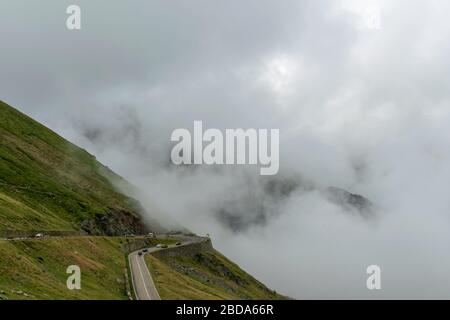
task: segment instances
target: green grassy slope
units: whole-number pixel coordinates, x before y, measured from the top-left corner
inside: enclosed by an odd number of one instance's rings
[[[116,190],[110,181],[126,185],[126,181],[98,162],[94,156],[64,139],[54,132],[13,108],[0,101],[0,237],[8,231],[86,231],[91,234],[110,235],[121,235],[125,233],[142,233],[148,231],[140,219],[141,209],[138,202]],[[0,240],[0,299],[127,299],[124,279],[127,260],[120,248],[121,243],[131,240],[114,237],[55,237],[49,238],[22,240]],[[148,257],[161,297],[168,299],[277,299],[282,297],[268,289],[215,250],[192,257],[160,258]],[[79,265],[82,272],[82,290],[68,290],[66,286],[67,277],[66,270],[69,265]],[[149,229],[161,232],[161,227],[155,221]],[[173,243],[176,239],[168,238],[151,240]]]
[[[146,261],[160,295],[162,299],[192,299],[196,300],[249,299],[284,299],[286,298],[269,289],[244,271],[217,251],[214,250],[191,256],[161,257],[157,258],[151,255],[146,255]]]
[[[95,233],[102,233],[108,219],[105,215],[115,216],[115,224],[120,228],[127,224],[139,228],[138,216],[139,206],[134,200],[115,190],[110,181],[116,180],[125,183],[122,179],[100,163],[89,153],[69,142],[54,132],[13,108],[0,101],[0,230],[79,230],[83,228]]]
[[[124,253],[120,250],[120,246],[124,239],[111,237],[81,237],[79,238],[51,238],[27,240],[0,241],[0,299],[127,299],[125,280],[126,259]],[[65,284],[69,275],[65,273],[69,265],[78,265],[81,270],[81,290],[69,290]]]

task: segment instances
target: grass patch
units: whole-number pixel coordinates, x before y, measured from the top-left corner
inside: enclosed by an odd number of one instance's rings
[[[236,264],[232,262],[217,251],[213,250],[192,256],[187,256],[165,257],[157,258],[151,255],[146,255],[146,261],[153,278],[158,291],[162,299],[176,300],[180,299],[197,300],[215,300],[244,299],[284,299],[284,297],[271,290],[241,269]]]
[[[82,221],[93,217],[97,214],[103,214],[111,209],[118,211],[126,211],[134,214],[140,210],[134,200],[117,191],[110,181],[115,181],[123,186],[128,185],[126,181],[98,162],[94,156],[66,140],[51,130],[4,103],[0,101],[0,230],[80,230]]]
[[[76,237],[72,238],[50,238],[27,240],[0,241],[0,297],[12,299],[127,299],[124,272],[126,265],[126,260],[120,246],[124,240],[120,238],[104,237]],[[81,290],[69,290],[66,286],[67,277],[66,270],[69,265],[78,265],[81,269]]]

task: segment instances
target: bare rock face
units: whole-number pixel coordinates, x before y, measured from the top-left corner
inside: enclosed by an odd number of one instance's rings
[[[220,205],[214,213],[217,220],[227,228],[236,233],[242,233],[254,226],[265,226],[269,224],[271,220],[283,213],[282,206],[292,197],[298,197],[301,202],[301,197],[311,192],[320,192],[324,200],[333,203],[341,208],[346,212],[363,217],[365,219],[369,219],[375,216],[375,207],[371,201],[361,195],[349,192],[344,189],[336,187],[329,187],[324,189],[300,177],[291,176],[262,178],[255,183],[242,186],[238,191],[230,190],[231,197]]]
[[[369,218],[373,216],[374,206],[372,202],[363,196],[356,194],[351,193],[343,189],[335,187],[329,187],[325,190],[325,194],[328,200],[348,211],[355,211],[365,218]]]
[[[140,235],[145,234],[151,231],[142,221],[140,217],[133,213],[123,210],[111,209],[104,214],[97,214],[93,217],[82,222],[81,226],[83,230],[90,234],[95,235],[119,236],[127,234],[133,234]]]
[[[279,206],[295,192],[303,192],[309,188],[308,184],[301,180],[289,177],[281,178],[267,177],[261,177],[258,181],[258,185],[250,184],[244,186],[240,193],[233,198],[225,202],[216,210],[215,215],[218,221],[235,233],[244,232],[252,226],[264,226],[268,224],[271,219],[279,215]]]

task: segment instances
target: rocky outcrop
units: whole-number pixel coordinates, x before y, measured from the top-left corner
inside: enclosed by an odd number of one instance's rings
[[[330,187],[325,190],[325,193],[328,199],[329,200],[339,206],[349,211],[354,210],[364,217],[368,218],[372,216],[374,208],[374,206],[372,202],[366,198],[358,194],[354,194],[347,191],[343,189],[335,187]]]
[[[142,219],[135,213],[123,210],[111,209],[109,211],[103,214],[97,214],[92,218],[85,220],[81,223],[81,228],[89,234],[94,235],[121,236],[121,235],[130,234],[140,235],[145,234],[151,231],[142,221]]]

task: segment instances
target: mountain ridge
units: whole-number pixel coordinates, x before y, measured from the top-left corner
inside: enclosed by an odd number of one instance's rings
[[[127,181],[102,164],[91,154],[65,139],[53,131],[4,102],[0,100],[0,230],[40,230],[83,231],[93,235],[122,235],[126,233],[140,234],[162,228],[155,222],[146,225],[143,221],[145,211],[138,201],[124,194],[115,187],[112,180],[127,185]]]

